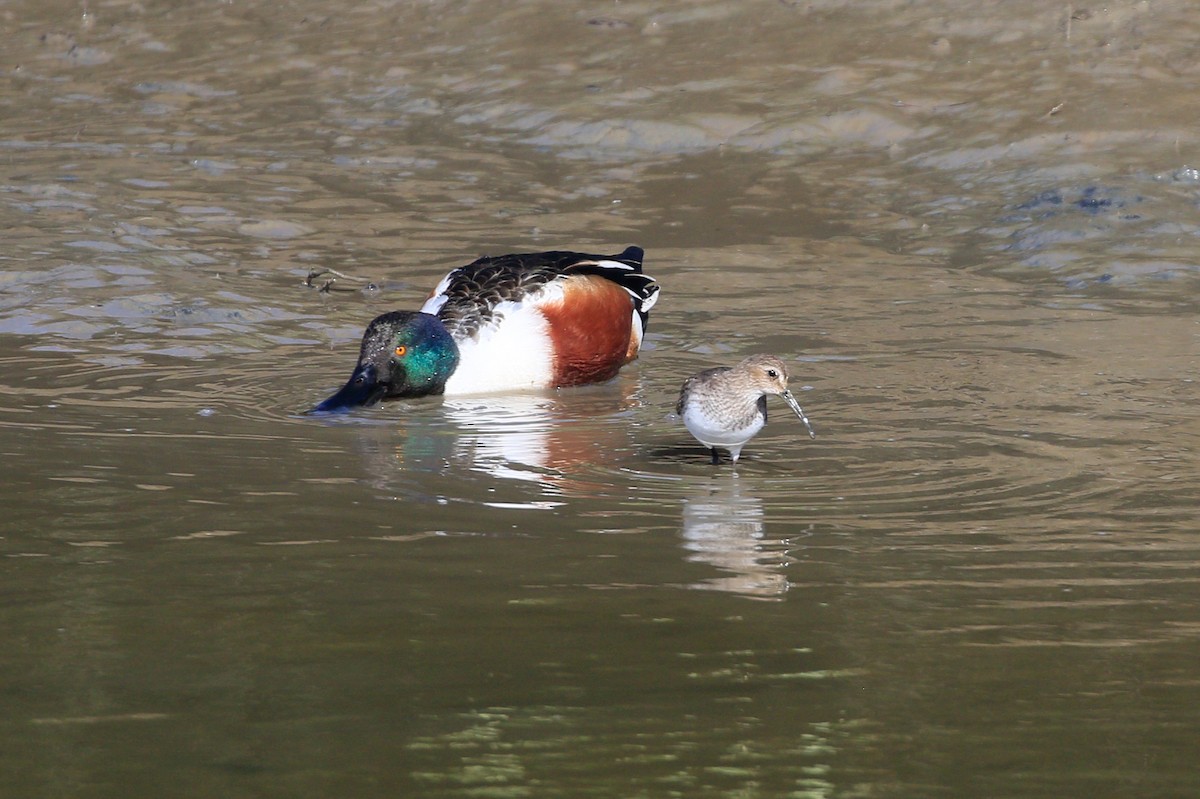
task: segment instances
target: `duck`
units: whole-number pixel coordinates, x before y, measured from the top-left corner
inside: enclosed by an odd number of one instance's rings
[[[655,279],[643,273],[644,249],[632,245],[617,255],[598,255],[569,251],[554,251],[482,257],[443,276],[418,311],[392,311],[375,317],[365,329],[355,370],[342,388],[309,410],[315,414],[339,413],[391,399],[532,391],[602,382],[614,378],[623,366],[637,359],[660,288]]]
[[[744,446],[763,429],[767,421],[767,395],[779,395],[805,425],[812,439],[817,437],[810,421],[788,388],[789,377],[786,363],[779,357],[767,354],[755,354],[745,358],[733,366],[720,366],[704,370],[686,379],[681,388],[675,409],[690,434],[710,451],[712,465],[719,465],[718,448],[727,449],[735,466]]]

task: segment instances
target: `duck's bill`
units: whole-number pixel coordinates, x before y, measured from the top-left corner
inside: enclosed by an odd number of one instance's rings
[[[347,412],[356,408],[374,405],[387,394],[387,386],[379,381],[376,366],[368,364],[358,366],[346,384],[337,392],[321,402],[308,411],[309,414],[327,414]]]
[[[807,428],[811,439],[816,439],[816,434],[809,420],[800,406],[790,391],[785,390],[781,395]]]

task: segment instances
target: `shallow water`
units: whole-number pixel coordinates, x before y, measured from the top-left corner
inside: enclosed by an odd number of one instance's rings
[[[1124,2],[1092,7],[1014,2],[983,10],[948,2],[786,2],[558,3],[23,3],[0,8],[0,221],[7,233],[0,263],[1,631],[0,794],[16,796],[418,796],[1171,797],[1195,795],[1200,632],[1198,353],[1196,16],[1187,2]],[[484,253],[560,248],[614,253],[636,242],[663,288],[642,358],[609,384],[531,396],[395,403],[332,420],[301,415],[347,377],[364,323],[384,309],[416,307],[444,271]],[[737,467],[713,467],[670,412],[684,376],[759,350],[784,355],[817,440],[780,403]]]

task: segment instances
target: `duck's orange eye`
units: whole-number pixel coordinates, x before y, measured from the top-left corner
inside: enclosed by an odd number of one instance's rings
[[[404,345],[400,345],[395,348],[394,352],[396,356],[405,356],[407,352],[407,347]]]

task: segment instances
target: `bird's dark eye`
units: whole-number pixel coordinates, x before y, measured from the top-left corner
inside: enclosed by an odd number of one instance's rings
[[[778,372],[773,369],[768,369],[767,372],[768,377],[774,379],[778,377]]]

